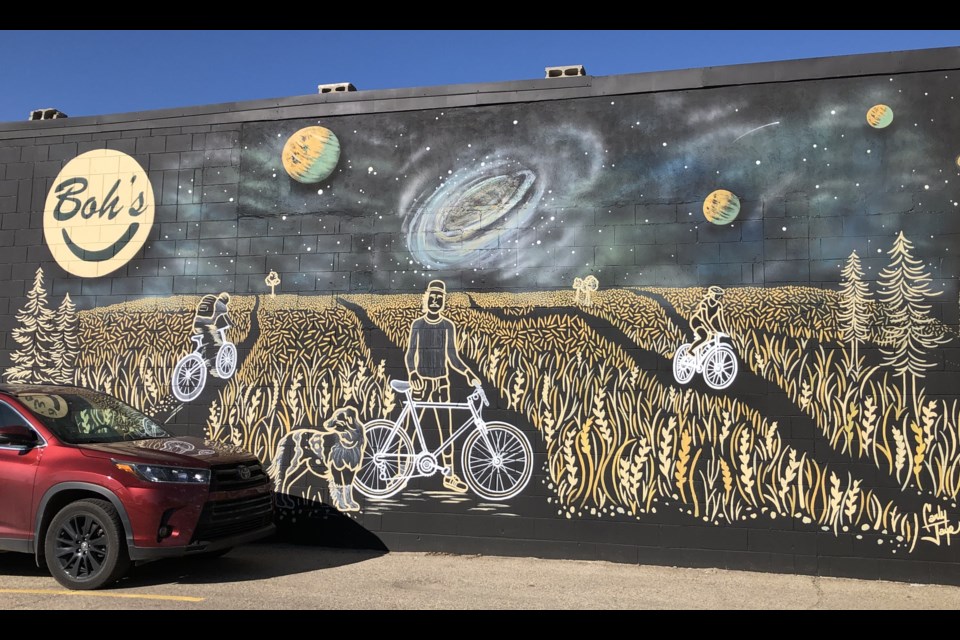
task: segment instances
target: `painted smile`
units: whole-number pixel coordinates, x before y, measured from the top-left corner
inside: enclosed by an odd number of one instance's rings
[[[115,256],[128,244],[135,235],[139,227],[139,222],[132,222],[125,233],[114,243],[110,246],[104,249],[98,250],[93,250],[85,249],[76,244],[69,235],[66,229],[62,229],[62,234],[67,247],[76,257],[89,262],[100,262],[112,259]]]

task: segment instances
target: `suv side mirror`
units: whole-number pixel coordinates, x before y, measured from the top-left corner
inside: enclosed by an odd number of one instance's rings
[[[34,446],[38,443],[37,433],[30,428],[22,425],[9,425],[7,426],[0,426],[0,446],[9,446],[30,448]]]

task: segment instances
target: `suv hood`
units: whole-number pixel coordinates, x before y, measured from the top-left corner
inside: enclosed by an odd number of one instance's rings
[[[167,438],[109,443],[76,445],[84,455],[95,457],[105,457],[123,459],[133,462],[149,462],[198,468],[203,468],[241,462],[254,462],[258,459],[247,451],[221,443],[190,436],[179,436]]]

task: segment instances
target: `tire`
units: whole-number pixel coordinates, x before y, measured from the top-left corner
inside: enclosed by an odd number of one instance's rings
[[[58,583],[71,590],[92,590],[113,583],[124,575],[130,567],[123,527],[117,510],[109,501],[97,499],[84,499],[69,504],[59,511],[50,523],[45,535],[44,550],[47,567]]]
[[[704,362],[703,377],[708,386],[715,390],[723,390],[730,386],[734,381],[738,372],[738,363],[736,355],[732,348],[727,345],[722,345],[709,353]]]
[[[218,377],[222,379],[228,379],[232,377],[236,370],[237,364],[237,348],[232,342],[225,342],[218,350],[215,359],[215,371]]]
[[[181,402],[189,402],[195,400],[203,391],[208,374],[206,362],[199,353],[194,352],[180,359],[174,369],[171,384],[173,395]]]
[[[484,438],[480,429],[473,431],[465,442],[462,457],[462,468],[467,485],[479,496],[485,499],[495,501],[506,500],[516,496],[525,488],[531,478],[533,466],[533,454],[531,445],[527,437],[516,427],[510,424],[501,422],[490,422],[486,424],[488,437]]]
[[[673,374],[676,381],[680,384],[686,384],[690,382],[696,373],[696,368],[695,363],[691,362],[691,358],[688,354],[691,346],[688,342],[678,347],[673,358]]]
[[[372,421],[364,425],[365,441],[364,449],[354,483],[361,494],[372,499],[383,499],[391,497],[403,489],[409,480],[413,470],[413,445],[409,436],[402,428],[395,431],[395,423],[382,419]]]

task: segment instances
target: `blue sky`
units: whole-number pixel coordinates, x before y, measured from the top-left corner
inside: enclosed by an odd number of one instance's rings
[[[91,115],[316,93],[316,84],[351,81],[360,89],[373,89],[542,78],[545,65],[584,64],[590,75],[605,75],[801,58],[960,45],[960,31],[723,31],[720,39],[716,31],[407,31],[0,31],[0,121],[23,120],[33,108],[56,107],[72,116]]]

